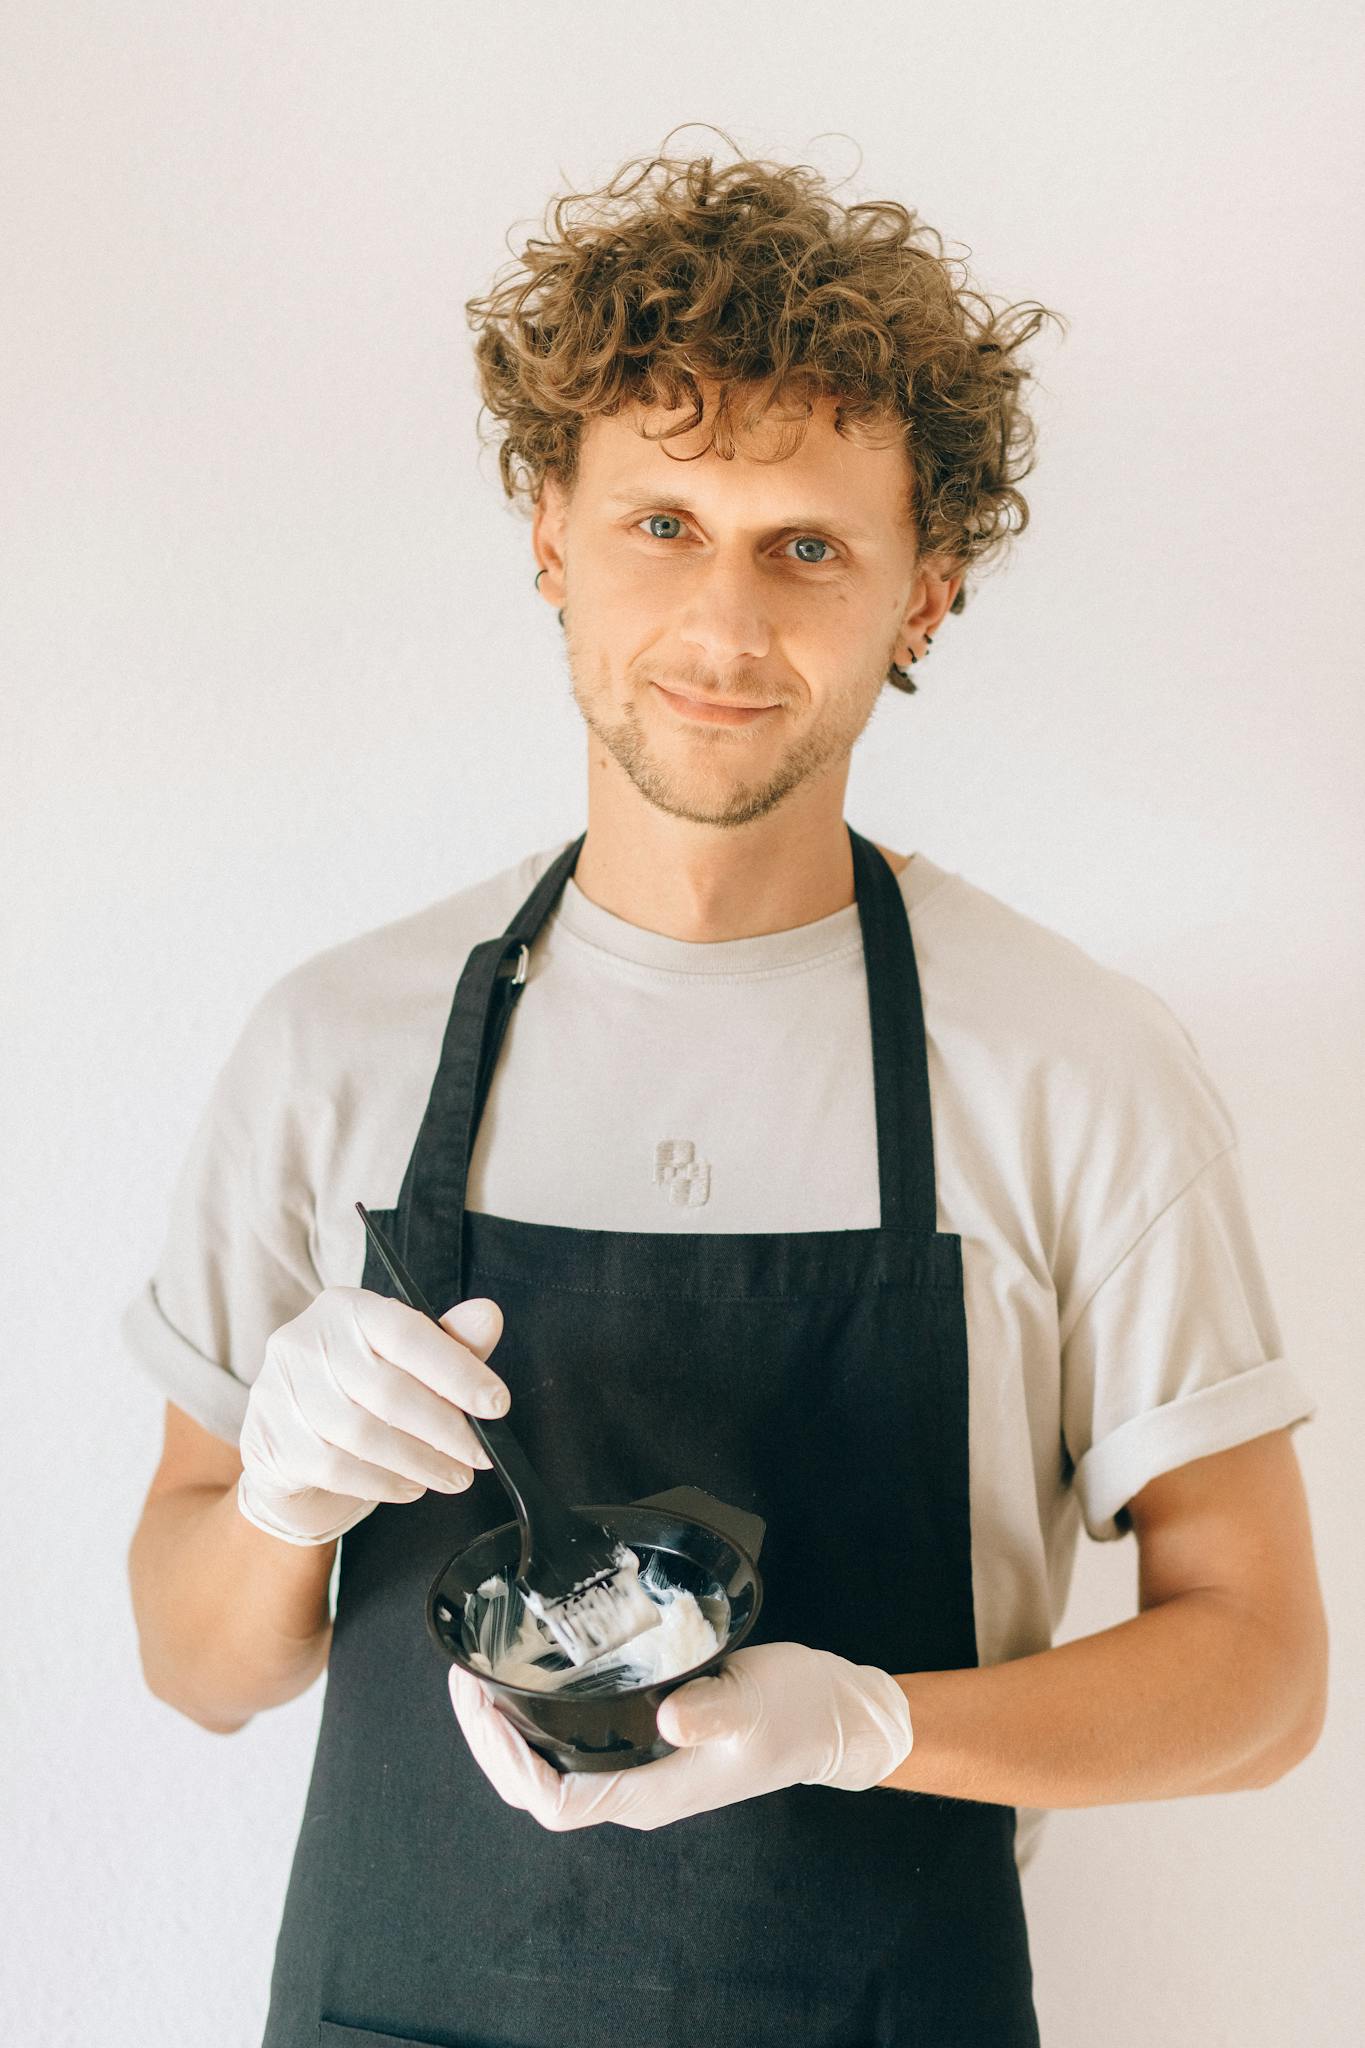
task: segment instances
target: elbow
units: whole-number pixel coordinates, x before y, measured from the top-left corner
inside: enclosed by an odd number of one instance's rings
[[[245,1727],[254,1716],[248,1715],[240,1719],[224,1719],[153,1686],[149,1682],[148,1689],[154,1697],[204,1730],[215,1734],[230,1735]]]
[[[1310,1706],[1298,1729],[1299,1747],[1288,1769],[1306,1759],[1317,1746],[1325,1727],[1328,1709],[1330,1678],[1330,1642],[1325,1615],[1319,1605],[1317,1621],[1309,1667]]]
[[[1255,1776],[1247,1778],[1246,1788],[1259,1790],[1268,1789],[1286,1777],[1305,1760],[1316,1746],[1317,1738],[1316,1734],[1306,1738],[1297,1738],[1292,1742],[1279,1745],[1265,1755]]]
[[[1266,1786],[1278,1782],[1307,1758],[1317,1746],[1325,1726],[1326,1714],[1326,1698],[1324,1694],[1308,1719],[1300,1725],[1292,1741],[1276,1752],[1271,1760],[1269,1772],[1259,1782]]]
[[[1284,1686],[1292,1695],[1297,1710],[1288,1732],[1267,1754],[1255,1783],[1258,1789],[1277,1783],[1311,1755],[1321,1738],[1327,1717],[1330,1681],[1330,1637],[1325,1613],[1320,1598],[1313,1603],[1311,1615],[1302,1621],[1294,1651],[1283,1658]]]
[[[239,1721],[223,1722],[215,1721],[199,1715],[190,1715],[197,1725],[209,1732],[222,1735],[229,1735],[237,1732],[248,1724],[251,1717]]]
[[[1254,1781],[1254,1789],[1264,1789],[1284,1778],[1310,1755],[1317,1746],[1325,1726],[1328,1703],[1327,1675],[1324,1667],[1317,1676],[1309,1709],[1295,1725],[1292,1733],[1267,1753],[1260,1772]]]
[[[253,1716],[249,1714],[239,1718],[229,1718],[206,1709],[187,1699],[180,1688],[152,1669],[143,1646],[139,1644],[139,1658],[144,1684],[152,1697],[208,1732],[225,1735],[234,1733],[246,1725]]]

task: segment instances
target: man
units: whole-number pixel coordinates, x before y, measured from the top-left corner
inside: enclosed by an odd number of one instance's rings
[[[537,589],[559,611],[588,750],[587,830],[435,905],[307,961],[266,994],[223,1071],[184,1168],[162,1266],[126,1317],[127,1340],[168,1392],[166,1448],[130,1558],[145,1673],[157,1695],[224,1732],[329,1674],[317,1757],[283,1915],[265,2040],[710,2044],[1038,2041],[1019,1876],[1044,1809],[1266,1786],[1312,1750],[1324,1711],[1326,1633],[1291,1428],[1315,1412],[1285,1362],[1244,1208],[1231,1121],[1188,1036],[1157,997],[928,859],[876,846],[842,817],[850,756],[890,680],[905,681],[962,595],[977,507],[1013,486],[966,455],[959,422],[974,408],[983,448],[1018,429],[1016,386],[962,347],[962,310],[942,278],[917,298],[953,372],[905,414],[876,380],[841,385],[833,329],[801,325],[809,416],[745,410],[791,335],[766,312],[763,352],[735,342],[734,307],[772,304],[782,220],[811,229],[810,202],[789,176],[740,165],[718,188],[706,163],[620,228],[613,269],[566,235],[535,345],[482,346],[485,385],[522,452],[551,449],[533,495]],[[560,1773],[524,1741],[469,1673],[442,1673],[421,1621],[432,1576],[509,1507],[466,1420],[502,1399],[535,1465],[566,1500],[625,1502],[687,1483],[764,1517],[764,1604],[750,1640],[658,1711],[672,1754],[629,1771]],[[1137,1532],[1141,1613],[1093,1637],[1051,1649],[1081,1520],[1098,1540]],[[907,349],[904,236],[869,250],[830,231],[808,289],[858,279],[858,316]],[[679,303],[713,316],[654,326],[656,366],[696,382],[629,385],[618,307],[666,301],[682,250],[691,265]],[[444,1329],[403,1306],[361,1234],[357,1197],[397,1236]],[[616,336],[623,388],[602,379],[603,336]],[[755,191],[774,214],[767,241],[748,232]],[[729,296],[703,287],[722,246]]]

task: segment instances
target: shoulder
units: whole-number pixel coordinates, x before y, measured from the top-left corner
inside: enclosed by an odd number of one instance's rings
[[[381,1047],[400,1058],[409,1047],[420,1047],[425,1057],[433,1031],[439,1040],[458,978],[473,947],[502,932],[537,880],[570,841],[566,839],[540,849],[490,875],[400,917],[369,928],[306,957],[268,986],[251,1011],[229,1063],[248,1073],[273,1067],[276,1084],[335,1099],[338,1068],[374,1058]]]
[[[967,879],[916,856],[901,877],[923,988],[926,1030],[956,1067],[961,1084],[1019,1120],[1020,1136],[1034,1135],[1061,1159],[1110,1154],[1116,1174],[1125,1159],[1134,1176],[1155,1165],[1163,1182],[1196,1170],[1237,1138],[1233,1121],[1185,1025],[1155,989]]]

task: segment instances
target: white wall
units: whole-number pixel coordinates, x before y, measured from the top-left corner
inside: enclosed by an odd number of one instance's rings
[[[1361,1446],[1362,1022],[1360,207],[1347,130],[1361,111],[1359,11],[1346,5],[972,6],[583,7],[11,5],[0,81],[3,330],[4,1008],[5,1748],[11,1768],[4,2038],[51,2048],[251,2048],[258,2030],[323,1687],[223,1741],[149,1698],[140,1683],[124,1556],[159,1449],[162,1402],[121,1353],[116,1318],[157,1255],[172,1179],[206,1090],[255,996],[303,955],[464,885],[580,827],[583,753],[552,612],[533,597],[530,545],[478,443],[464,298],[483,288],[555,192],[594,185],[684,119],[726,126],[747,150],[854,174],[843,198],[900,197],[938,227],[989,293],[1060,307],[1073,328],[1039,337],[1041,452],[1017,557],[939,637],[919,696],[885,703],[855,756],[848,811],[861,830],[950,866],[1157,989],[1191,1031],[1234,1115],[1264,1257],[1291,1358],[1322,1406],[1298,1433],[1333,1626],[1334,1712],[1314,1756],[1268,1792],[1056,1813],[1026,1889],[1047,2048],[1338,2047],[1359,2007]],[[1133,1540],[1081,1552],[1066,1637],[1134,1611]]]

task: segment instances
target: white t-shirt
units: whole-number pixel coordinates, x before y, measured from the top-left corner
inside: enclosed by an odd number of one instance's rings
[[[1048,1648],[1065,1607],[1080,1524],[1098,1541],[1127,1533],[1124,1504],[1156,1475],[1317,1413],[1287,1362],[1248,1219],[1231,1117],[1182,1025],[1151,990],[917,852],[898,877],[912,927],[927,1037],[939,1230],[962,1236],[968,1342],[973,1583],[979,1664],[990,1665]],[[471,1161],[467,1208],[525,1221],[611,1231],[817,1231],[875,1227],[880,1219],[868,1002],[857,905],[789,930],[723,942],[685,942],[632,925],[589,900],[571,876],[533,946],[526,986],[508,1021]],[[353,1204],[393,1208],[430,1090],[455,986],[471,946],[499,934],[567,839],[430,906],[315,955],[279,979],[256,1004],[215,1084],[180,1172],[160,1263],[121,1321],[126,1345],[166,1396],[209,1430],[235,1444],[267,1338],[329,1284],[360,1285],[365,1232]],[[1032,1854],[1043,1813],[1020,1807],[1015,1848],[1021,1867]]]

